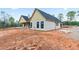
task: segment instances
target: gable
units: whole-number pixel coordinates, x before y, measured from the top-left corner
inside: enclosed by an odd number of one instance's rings
[[[60,20],[56,18],[56,17],[49,14],[38,9],[37,9],[45,19],[49,21],[60,22]]]
[[[35,10],[30,20],[31,21],[37,21],[46,20],[37,9],[36,12]]]
[[[26,21],[22,16],[19,21],[19,23],[25,23]]]

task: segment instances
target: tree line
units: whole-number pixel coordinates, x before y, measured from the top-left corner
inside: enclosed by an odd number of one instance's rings
[[[79,18],[79,11],[75,12],[77,11],[70,11],[66,14],[67,20],[65,21],[63,21],[64,17],[63,13],[59,13],[58,17],[59,19],[63,24],[64,25],[70,25],[74,26],[75,25],[79,26],[79,21],[76,21],[75,16],[78,16]]]
[[[0,14],[1,14],[0,21],[0,28],[12,27],[16,27],[20,26],[17,20],[16,22],[13,16],[12,18],[12,16],[8,14],[3,11],[1,11]]]
[[[18,21],[15,21],[14,17],[10,15],[3,11],[1,11],[0,14],[1,14],[0,17],[0,28],[12,27],[16,27],[20,26],[20,25]],[[73,11],[69,11],[69,13],[68,11],[66,15],[67,19],[66,21],[63,21],[64,17],[64,14],[63,13],[59,13],[58,15],[58,19],[64,24],[62,25],[75,25],[79,26],[79,21],[75,21],[75,16],[78,16],[79,16],[79,11],[77,12]],[[76,15],[76,14],[77,14],[78,15]]]

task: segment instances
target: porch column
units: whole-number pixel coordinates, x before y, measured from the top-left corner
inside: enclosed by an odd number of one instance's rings
[[[21,25],[24,27],[24,24]]]

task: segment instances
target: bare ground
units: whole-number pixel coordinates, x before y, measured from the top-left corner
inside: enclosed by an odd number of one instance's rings
[[[4,29],[0,30],[0,49],[3,50],[78,50],[79,48],[79,40],[75,40],[72,38],[67,37],[66,34],[57,30],[44,32],[45,31],[37,31],[31,30],[24,28],[26,29],[18,28],[12,28],[8,29]]]

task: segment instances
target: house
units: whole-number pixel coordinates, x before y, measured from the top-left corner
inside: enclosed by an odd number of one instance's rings
[[[45,12],[38,9],[35,9],[32,15],[29,19],[29,21],[25,21],[31,23],[29,24],[29,28],[35,30],[46,30],[44,31],[56,29],[60,28],[60,25],[61,21],[55,17]]]
[[[21,18],[20,16],[19,22],[22,26],[23,27],[29,27],[29,23],[30,25],[28,17],[23,15],[21,15]]]

